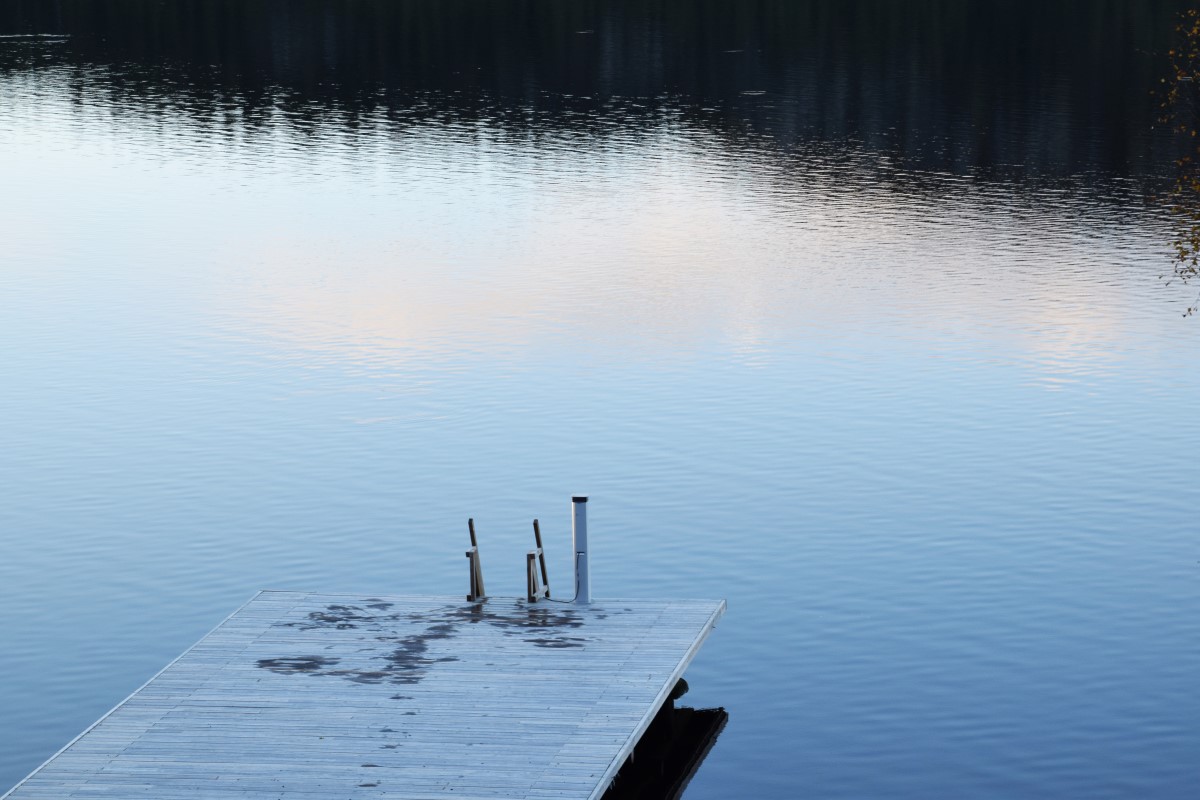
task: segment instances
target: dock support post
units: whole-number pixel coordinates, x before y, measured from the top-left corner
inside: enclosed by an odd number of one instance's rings
[[[590,583],[590,574],[586,506],[588,498],[584,496],[572,496],[572,522],[573,548],[575,555],[575,578],[576,590],[574,603],[590,603],[592,599]]]

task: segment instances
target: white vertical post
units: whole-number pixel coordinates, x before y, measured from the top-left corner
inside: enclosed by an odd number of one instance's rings
[[[584,496],[572,496],[572,524],[573,548],[575,555],[575,584],[576,590],[574,603],[590,603],[592,600],[590,584],[590,574],[586,506],[588,498]]]

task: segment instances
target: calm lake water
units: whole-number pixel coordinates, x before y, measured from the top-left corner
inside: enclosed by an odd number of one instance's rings
[[[686,794],[688,798],[1194,798],[1200,776],[1199,319],[1181,318],[1197,287],[1169,287],[1171,223],[1147,198],[1171,176],[1172,142],[1151,129],[1177,2],[364,2],[60,2],[0,4],[0,792],[12,785],[261,588],[463,594],[467,516],[476,517],[491,592],[521,594],[530,518],[541,518],[554,586],[568,584],[569,494],[589,493],[597,597],[728,597],[729,613],[689,672],[692,705],[727,707],[731,721]]]

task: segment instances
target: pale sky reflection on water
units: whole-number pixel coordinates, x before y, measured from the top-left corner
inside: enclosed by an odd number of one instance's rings
[[[1160,243],[1141,235],[1150,218],[1143,210],[1100,226],[1069,192],[1054,188],[1028,198],[1029,207],[996,207],[996,199],[952,176],[926,175],[920,200],[882,187],[864,154],[846,153],[858,165],[830,174],[822,152],[778,154],[765,142],[745,146],[762,158],[729,159],[707,133],[676,124],[672,133],[614,142],[594,153],[585,141],[544,154],[536,142],[502,141],[484,126],[466,131],[427,126],[393,137],[382,119],[357,129],[353,144],[312,145],[312,134],[295,132],[282,121],[215,150],[205,130],[136,113],[112,124],[95,124],[95,109],[61,104],[59,91],[41,89],[7,116],[6,174],[37,182],[37,193],[5,209],[10,247],[44,255],[62,250],[71,239],[52,221],[79,188],[119,178],[119,191],[76,211],[84,218],[130,206],[140,223],[132,230],[87,228],[76,249],[97,247],[96,237],[126,237],[103,245],[129,249],[170,229],[168,274],[221,325],[344,362],[400,365],[415,355],[467,341],[506,353],[620,340],[622,358],[661,358],[713,345],[760,357],[771,345],[806,336],[838,338],[863,325],[943,358],[968,341],[971,352],[1023,364],[1031,380],[1051,388],[1111,371],[1123,357],[1120,342],[1129,303],[1159,303],[1172,293],[1129,262],[1153,259]],[[66,131],[70,147],[48,150],[39,130],[47,124]],[[190,216],[201,223],[183,231],[176,222]]]

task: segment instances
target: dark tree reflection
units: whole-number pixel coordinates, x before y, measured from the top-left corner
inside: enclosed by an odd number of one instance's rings
[[[533,114],[541,124],[604,136],[613,119],[643,121],[667,110],[737,138],[748,130],[784,147],[804,141],[852,139],[868,149],[890,153],[912,167],[985,176],[994,170],[1044,175],[1162,173],[1171,153],[1145,133],[1157,113],[1151,96],[1180,0],[909,0],[578,0],[52,0],[27,0],[0,4],[0,31],[70,34],[54,52],[32,56],[28,47],[0,46],[0,71],[60,66],[105,72],[112,91],[190,113],[220,113],[233,107],[249,122],[266,109],[283,108],[297,124],[334,109],[347,124],[380,109],[447,119],[494,118],[519,131]]]

